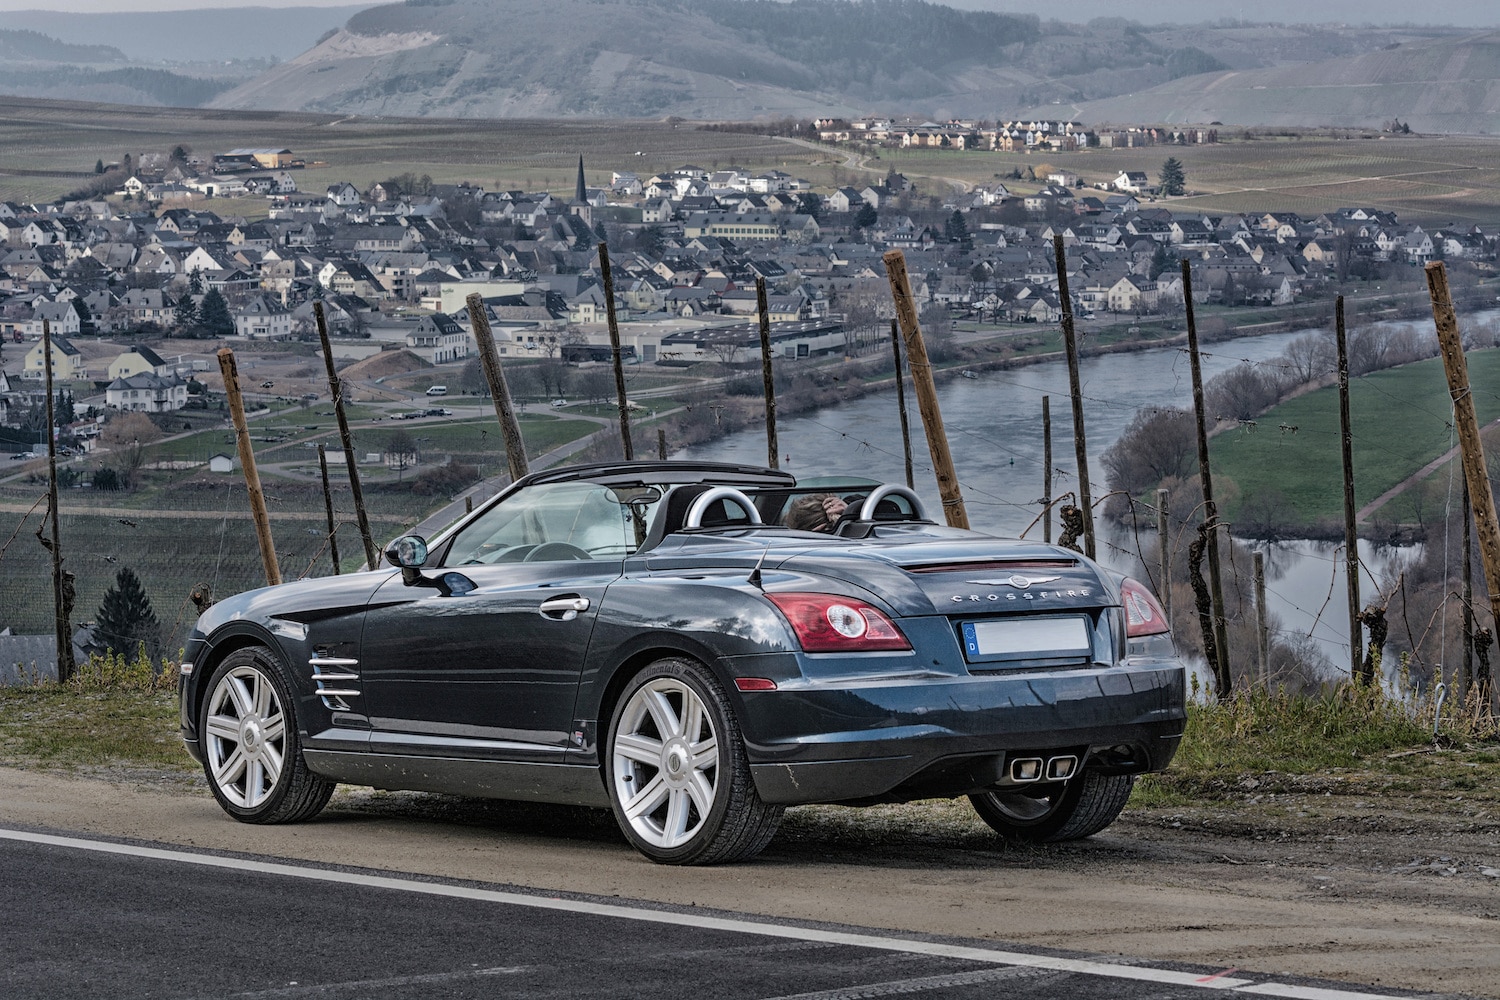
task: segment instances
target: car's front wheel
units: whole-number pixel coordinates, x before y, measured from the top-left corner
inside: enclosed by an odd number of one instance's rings
[[[764,804],[756,792],[738,725],[723,690],[711,672],[691,659],[669,658],[652,663],[626,685],[613,714],[606,751],[607,784],[614,813],[628,840],[649,859],[664,864],[711,864],[744,860],[760,852],[773,836],[785,807]]]
[[[212,792],[224,810],[243,823],[292,823],[313,817],[326,805],[336,785],[308,771],[302,756],[292,700],[281,673],[269,650],[251,647],[231,652],[211,675],[199,719],[199,732],[204,752],[204,767]]]
[[[984,792],[969,797],[977,813],[993,829],[1010,840],[1035,843],[1066,841],[1087,837],[1104,829],[1116,819],[1130,797],[1134,775],[1103,775],[1090,770],[1085,770],[1070,781]]]

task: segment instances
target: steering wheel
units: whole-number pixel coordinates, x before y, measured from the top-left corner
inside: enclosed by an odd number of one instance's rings
[[[542,561],[588,560],[592,558],[589,553],[579,547],[563,541],[550,541],[535,546],[522,560],[523,562]]]

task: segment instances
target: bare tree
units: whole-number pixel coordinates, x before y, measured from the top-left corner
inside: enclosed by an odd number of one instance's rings
[[[579,380],[578,387],[581,394],[591,402],[599,403],[609,399],[615,391],[614,381],[612,375],[602,368],[595,367],[584,372]]]
[[[404,430],[395,430],[387,436],[385,448],[387,463],[398,471],[398,480],[403,478],[405,469],[416,464],[419,458],[419,453],[416,441],[410,433]]]
[[[133,485],[135,476],[144,464],[147,446],[161,438],[163,433],[146,414],[141,412],[129,412],[114,416],[101,432],[100,441],[115,457],[111,464],[127,486]]]
[[[1134,495],[1170,477],[1184,476],[1191,470],[1196,454],[1196,439],[1191,412],[1180,408],[1140,409],[1118,440],[1102,456],[1111,490],[1122,490]]]
[[[1298,384],[1305,384],[1332,373],[1335,363],[1333,343],[1327,332],[1304,334],[1288,344],[1284,352],[1284,357],[1289,366],[1289,371]]]
[[[714,338],[709,340],[705,346],[709,353],[724,365],[729,365],[738,360],[741,353],[741,345],[738,341],[728,338]]]

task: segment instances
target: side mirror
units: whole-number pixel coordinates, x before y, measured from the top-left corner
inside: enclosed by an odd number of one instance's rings
[[[403,581],[408,586],[416,585],[421,579],[420,569],[427,561],[428,551],[425,539],[417,535],[406,535],[398,538],[389,545],[384,554],[386,559],[390,564],[401,568]]]

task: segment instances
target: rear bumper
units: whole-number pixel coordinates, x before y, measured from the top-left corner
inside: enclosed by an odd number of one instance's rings
[[[771,804],[901,801],[975,793],[1004,779],[1010,758],[1057,754],[1076,755],[1083,766],[1122,774],[1163,770],[1174,756],[1185,726],[1185,668],[1175,660],[1133,661],[1108,668],[897,680],[838,685],[820,682],[743,695],[743,729],[758,794]]]

